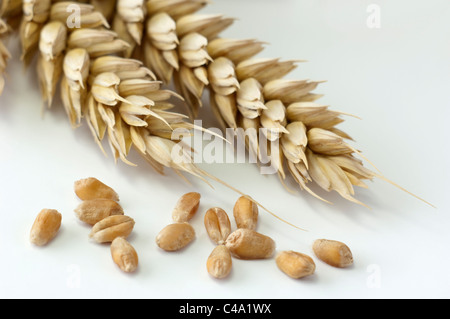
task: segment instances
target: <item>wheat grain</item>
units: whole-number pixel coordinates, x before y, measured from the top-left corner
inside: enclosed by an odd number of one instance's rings
[[[233,216],[234,216],[237,228],[242,228],[247,229],[256,230],[258,222],[259,213],[257,205],[247,196],[241,196],[236,202],[233,211]]]
[[[113,260],[122,271],[129,273],[135,272],[138,266],[139,259],[136,251],[132,245],[125,239],[121,237],[116,237],[112,242],[110,247],[112,258]]]
[[[35,220],[32,226],[30,233],[30,242],[38,246],[44,246],[48,244],[57,234],[61,226],[62,219],[62,215],[58,211],[51,209],[43,209],[38,215]]]
[[[204,224],[209,237],[212,241],[218,245],[223,245],[231,232],[231,223],[229,218],[226,212],[220,208],[216,207],[208,210],[204,217]]]
[[[113,215],[105,218],[96,223],[92,228],[89,238],[91,238],[99,243],[104,243],[113,242],[116,238],[120,237],[127,238],[131,234],[133,229],[135,225],[135,221],[131,218],[127,216],[123,215]]]
[[[172,218],[175,223],[179,223],[188,222],[194,217],[198,210],[200,204],[201,194],[195,192],[191,192],[181,196],[176,205],[172,213]]]
[[[280,270],[290,277],[296,279],[300,279],[309,276],[313,275],[315,272],[316,266],[312,258],[304,254],[298,252],[292,251],[283,251],[276,255],[276,263]]]
[[[115,190],[94,177],[87,178],[75,181],[74,186],[74,190],[76,194],[80,199],[84,201],[88,200],[105,199],[114,201],[119,202],[119,196]]]
[[[180,250],[185,247],[189,245],[195,238],[196,234],[194,228],[188,223],[174,223],[167,226],[161,230],[158,234],[156,238],[156,244],[162,249],[166,251],[172,252]]]
[[[313,250],[317,258],[334,267],[341,268],[345,268],[353,265],[354,261],[353,255],[349,247],[343,243],[333,240],[319,239],[314,242],[313,246]]]
[[[115,201],[107,199],[93,199],[91,200],[87,200],[82,202],[75,210],[76,215],[78,219],[90,225],[94,225],[107,217],[115,215],[124,215],[124,212],[121,206]]]
[[[207,270],[209,274],[213,277],[218,279],[222,279],[228,277],[231,272],[232,268],[232,257],[230,252],[225,245],[217,245],[211,253],[207,260]]]
[[[228,237],[225,244],[233,256],[242,259],[252,260],[257,259],[266,259],[272,257],[276,249],[276,245],[272,238],[257,232],[253,230],[248,229],[240,228],[231,233]]]

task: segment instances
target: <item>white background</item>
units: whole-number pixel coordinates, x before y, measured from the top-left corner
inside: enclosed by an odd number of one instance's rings
[[[10,41],[9,46],[15,57],[9,64],[7,86],[0,100],[0,248],[2,256],[0,264],[0,298],[364,298],[450,298],[449,180],[449,143],[450,5],[448,0],[419,1],[303,0],[217,0],[203,12],[222,13],[239,19],[223,36],[237,38],[256,38],[270,43],[260,56],[308,60],[288,77],[294,79],[328,80],[315,91],[326,95],[321,101],[335,109],[358,115],[362,120],[350,118],[341,127],[356,139],[355,145],[388,177],[437,206],[433,209],[385,182],[377,180],[370,184],[370,190],[358,190],[358,198],[371,206],[370,210],[346,202],[334,194],[328,194],[334,206],[322,203],[304,193],[289,194],[274,176],[261,176],[256,166],[249,164],[200,165],[206,170],[252,196],[281,217],[307,230],[300,231],[281,222],[262,210],[258,230],[274,238],[278,250],[295,250],[312,255],[311,244],[317,238],[339,239],[349,245],[355,255],[355,266],[344,270],[334,269],[317,260],[317,274],[304,280],[292,280],[278,270],[273,260],[255,261],[234,260],[233,271],[228,279],[220,281],[211,278],[205,270],[206,259],[214,247],[206,234],[203,224],[203,214],[210,207],[219,206],[231,213],[237,194],[216,183],[214,190],[193,178],[191,187],[171,172],[161,177],[134,153],[130,158],[140,166],[133,168],[104,157],[95,144],[86,126],[73,131],[59,102],[42,116],[39,90],[34,70],[24,72],[18,58],[17,40]],[[116,189],[127,214],[136,220],[135,230],[129,239],[139,253],[140,260],[139,271],[132,275],[123,274],[111,260],[109,246],[96,244],[88,240],[89,228],[76,220],[73,210],[80,202],[73,192],[73,181],[93,175]],[[171,211],[178,197],[189,191],[200,191],[203,197],[199,212],[192,222],[198,237],[192,245],[179,253],[164,253],[156,246],[154,240],[159,230],[171,222]],[[33,248],[28,241],[29,229],[41,208],[57,208],[63,215],[63,227],[55,240],[45,248]],[[381,29],[371,29],[366,25],[368,5],[375,3],[381,8]],[[212,115],[206,108],[201,115],[207,119]],[[214,126],[216,121],[210,119],[205,124]]]

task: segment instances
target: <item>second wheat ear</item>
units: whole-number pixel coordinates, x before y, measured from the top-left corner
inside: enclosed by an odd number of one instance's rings
[[[315,183],[327,192],[335,191],[347,200],[361,204],[355,197],[355,187],[367,188],[365,181],[380,178],[398,186],[383,176],[366,168],[358,157],[362,154],[349,144],[352,137],[338,128],[344,114],[318,102],[322,95],[314,92],[323,81],[298,80],[285,78],[296,68],[299,61],[286,61],[256,56],[264,50],[264,41],[221,38],[220,34],[234,23],[234,19],[218,14],[203,14],[198,12],[210,2],[206,0],[102,0],[55,2],[48,0],[4,0],[0,9],[0,35],[5,34],[7,22],[19,30],[23,50],[22,58],[26,66],[36,56],[43,99],[50,106],[59,85],[64,106],[73,127],[79,126],[84,118],[91,130],[95,141],[103,149],[103,141],[106,140],[115,159],[133,165],[127,158],[133,146],[161,174],[166,167],[204,179],[207,175],[195,165],[189,154],[182,154],[187,160],[181,164],[172,159],[171,152],[179,141],[171,139],[174,129],[198,129],[188,119],[196,117],[203,104],[204,92],[208,90],[210,95],[209,105],[225,128],[257,129],[256,138],[246,138],[246,147],[257,159],[261,157],[258,134],[265,134],[268,141],[277,141],[281,144],[277,175],[283,183],[289,178],[296,182],[301,189],[326,202],[311,189],[310,184]],[[10,54],[0,42],[0,93],[3,88],[5,66]],[[172,112],[171,98],[182,98],[187,105],[189,116]],[[71,15],[74,5],[80,14],[72,22]],[[163,87],[174,82],[177,93]]]

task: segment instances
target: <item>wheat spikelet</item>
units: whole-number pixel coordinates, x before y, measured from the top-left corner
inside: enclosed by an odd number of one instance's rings
[[[0,95],[2,94],[4,87],[5,83],[4,74],[6,68],[7,62],[7,60],[11,57],[7,49],[3,43],[2,42],[2,37],[8,30],[8,28],[5,22],[1,19],[0,20]]]
[[[50,14],[51,0],[44,0],[40,1],[32,0],[23,0],[23,15],[20,28],[20,37],[22,48],[22,59],[25,63],[25,65],[29,65],[31,57],[33,56],[38,48],[41,32],[45,22],[47,21]]]
[[[115,14],[117,7],[117,0],[84,0],[83,2],[89,3],[94,7],[95,11],[99,12],[107,21],[111,24],[116,14]]]
[[[123,55],[128,58],[133,56],[135,51],[136,47],[141,45],[144,31],[144,22],[146,15],[145,0],[118,0],[116,8],[117,14],[114,15],[112,28],[118,35],[122,39],[128,42],[130,46]]]
[[[0,2],[0,17],[10,26],[14,29],[16,29],[20,24],[22,13],[22,0],[4,0]]]
[[[66,48],[67,36],[67,29],[65,24],[59,21],[53,21],[46,24],[43,28],[40,34],[39,47],[39,53],[37,67],[43,99],[43,101],[47,103],[50,108],[56,91],[57,84],[62,72],[63,53]]]
[[[202,107],[202,97],[205,89],[209,84],[206,66],[212,59],[206,50],[208,41],[205,37],[197,33],[190,33],[181,40],[179,48],[180,64],[179,70],[175,74],[174,80],[176,89],[185,98],[191,118],[196,118],[198,115],[199,108]]]

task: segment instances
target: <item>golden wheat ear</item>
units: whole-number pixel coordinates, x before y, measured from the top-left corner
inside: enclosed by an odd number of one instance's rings
[[[143,53],[149,67],[154,70],[158,78],[165,83],[173,81],[177,90],[187,103],[190,116],[195,118],[203,105],[202,100],[205,90],[209,91],[211,106],[219,121],[223,127],[253,129],[258,133],[251,138],[246,138],[247,149],[260,159],[262,146],[259,142],[260,134],[264,134],[266,139],[272,142],[279,142],[281,149],[279,163],[287,163],[288,173],[300,187],[319,199],[329,202],[315,194],[306,184],[310,182],[317,182],[327,190],[335,190],[343,197],[359,204],[363,204],[354,198],[354,184],[361,186],[365,177],[356,176],[343,171],[326,158],[318,157],[319,161],[327,174],[328,184],[324,183],[317,167],[311,167],[306,155],[308,145],[312,143],[316,146],[314,152],[319,155],[338,155],[355,153],[341,141],[351,136],[335,127],[343,121],[341,117],[344,113],[330,110],[329,107],[314,103],[322,96],[313,92],[323,81],[291,80],[283,78],[295,69],[301,60],[283,61],[279,59],[255,57],[264,50],[265,43],[254,39],[244,40],[221,38],[220,34],[233,23],[235,19],[227,18],[221,15],[208,15],[195,13],[207,2],[187,0],[173,0],[169,1],[149,0],[147,3],[146,32],[143,43]],[[321,129],[324,133],[334,134],[339,138],[331,139],[324,154],[314,139]],[[288,177],[282,164],[278,173],[282,182]],[[181,10],[174,10],[178,5]]]
[[[286,60],[256,56],[264,51],[266,43],[253,39],[222,39],[221,34],[236,20],[219,14],[204,14],[197,12],[210,2],[206,0],[94,0],[87,1],[4,0],[0,8],[0,15],[17,30],[19,20],[23,62],[26,66],[37,55],[37,65],[43,100],[50,106],[59,85],[62,101],[72,127],[78,127],[85,119],[96,141],[104,153],[103,142],[107,142],[115,159],[133,165],[128,159],[130,149],[134,146],[157,171],[162,172],[166,166],[178,172],[187,172],[204,180],[210,175],[200,170],[188,158],[183,165],[174,162],[170,152],[179,141],[171,139],[175,129],[201,129],[188,122],[198,115],[206,92],[210,97],[210,105],[219,122],[226,128],[253,130],[254,134],[245,137],[246,148],[255,158],[261,159],[264,145],[260,145],[260,137],[280,145],[278,175],[284,186],[287,178],[291,178],[303,190],[325,202],[330,203],[313,192],[308,184],[313,182],[327,191],[335,191],[350,202],[365,205],[355,198],[355,187],[368,188],[364,181],[379,178],[410,193],[381,174],[370,172],[356,156],[364,157],[361,152],[347,143],[351,136],[337,127],[344,121],[345,112],[335,111],[317,101],[323,96],[315,91],[324,81],[287,78],[302,60]],[[0,42],[0,93],[3,88],[5,66],[10,54]],[[172,97],[185,101],[189,116],[172,112]],[[80,15],[76,21],[70,21],[72,5],[78,6]],[[177,92],[165,89],[164,85],[173,83]],[[0,30],[5,29],[5,23],[0,21]]]

